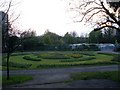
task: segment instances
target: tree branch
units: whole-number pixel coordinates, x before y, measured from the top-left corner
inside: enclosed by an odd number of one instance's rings
[[[109,12],[109,10],[107,10],[103,4],[103,2],[101,2],[101,4],[107,15],[109,15],[111,19],[113,19],[115,22],[116,23],[120,26],[120,22],[118,21],[117,20],[114,16],[114,15]]]
[[[100,10],[97,12],[92,14],[87,20],[88,21],[96,14],[97,14],[104,11]]]
[[[5,17],[8,13],[11,7],[12,1],[13,0],[10,0],[7,10],[5,13],[5,14],[2,19],[2,22],[5,18]]]
[[[94,31],[98,31],[106,27],[112,28],[117,30],[120,31],[120,28],[116,28],[115,26],[103,26],[99,28],[95,28]]]

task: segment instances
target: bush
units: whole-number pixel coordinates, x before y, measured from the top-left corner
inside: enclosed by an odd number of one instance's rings
[[[23,59],[27,60],[36,61],[41,61],[41,59],[39,58],[35,58],[28,56],[23,56]]]

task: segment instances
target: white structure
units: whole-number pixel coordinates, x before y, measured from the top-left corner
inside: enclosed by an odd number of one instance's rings
[[[5,49],[5,45],[6,45],[4,41],[5,39],[5,37],[8,33],[8,15],[2,11],[0,11],[0,51],[4,51]]]
[[[97,44],[97,45],[101,51],[114,51],[115,47],[115,45],[113,44]]]

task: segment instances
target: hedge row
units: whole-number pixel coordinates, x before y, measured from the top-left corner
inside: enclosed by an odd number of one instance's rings
[[[73,58],[80,58],[84,55],[78,54],[69,54],[71,55],[67,55]]]
[[[107,65],[112,64],[117,64],[114,62],[95,62],[91,63],[73,63],[69,64],[71,63],[67,64],[41,64],[36,67],[39,68],[53,68],[66,67],[76,66],[87,65],[105,65],[109,64]]]
[[[86,57],[78,59],[73,59],[61,60],[61,62],[75,62],[79,61],[92,60],[97,58],[94,57]]]
[[[12,62],[9,62],[9,66],[11,67],[22,68],[28,68],[33,64],[24,64]],[[2,66],[7,66],[6,60],[5,62],[3,59],[2,64]]]
[[[39,58],[35,58],[28,56],[23,56],[23,59],[33,61],[41,61],[41,59]]]
[[[42,54],[38,56],[38,58],[49,59],[69,59],[71,58],[67,56],[62,54],[56,54],[58,53],[54,54],[56,53],[51,54],[47,53],[49,54]]]

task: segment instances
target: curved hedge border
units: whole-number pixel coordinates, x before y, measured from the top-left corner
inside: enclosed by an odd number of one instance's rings
[[[9,62],[9,66],[11,67],[22,68],[28,68],[33,64],[24,64],[12,62]],[[2,66],[7,66],[7,63],[4,59],[2,62]]]
[[[67,55],[73,58],[80,58],[84,56],[80,54],[69,54],[71,55]]]
[[[39,58],[35,58],[28,56],[23,56],[23,59],[33,61],[41,61],[41,59]]]
[[[92,60],[97,58],[94,57],[82,57],[84,58],[77,59],[73,59],[61,60],[61,62],[75,62],[79,61]]]
[[[67,64],[69,63],[63,64],[41,64],[37,66],[38,70],[40,68],[54,68],[67,67],[77,66],[86,65],[105,65],[116,64],[118,63],[112,62],[94,62],[92,63],[71,63]]]
[[[56,53],[51,54],[47,53],[49,54],[42,54],[38,56],[38,58],[49,59],[69,59],[71,58],[65,55]]]

